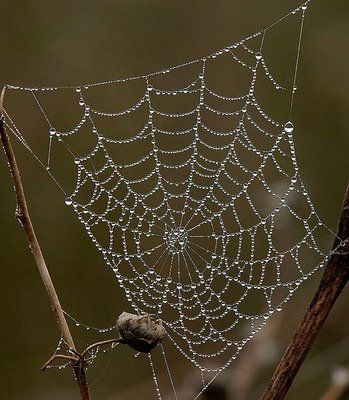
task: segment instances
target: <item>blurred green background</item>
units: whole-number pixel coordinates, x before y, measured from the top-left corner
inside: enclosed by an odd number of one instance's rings
[[[98,81],[147,73],[206,55],[268,25],[302,2],[285,0],[183,1],[136,0],[114,1],[1,1],[0,46],[0,84],[13,83],[31,86],[69,84]],[[349,3],[343,0],[334,2],[318,0],[311,5],[306,20],[294,117],[297,128],[295,140],[301,174],[312,196],[313,201],[324,222],[335,229],[348,177],[349,78],[348,23]],[[14,195],[5,160],[1,154],[0,169],[1,195],[0,218],[1,233],[0,256],[2,275],[0,290],[1,335],[0,339],[0,398],[13,400],[74,399],[78,396],[69,370],[50,370],[42,374],[39,367],[54,351],[59,334],[40,279],[23,234],[14,217]],[[45,174],[20,145],[14,141],[33,221],[64,308],[81,320],[97,326],[112,326],[117,315],[128,306],[114,278],[93,246],[83,233],[80,224],[61,200],[61,196]],[[349,305],[346,291],[334,309],[289,395],[289,399],[317,399],[329,384],[329,370],[336,364],[349,364],[349,333],[345,316]],[[132,354],[124,349],[117,349],[108,362],[108,356],[102,357],[89,373],[94,399],[127,399],[154,398],[150,373],[134,360]],[[285,315],[273,347],[280,351],[286,346],[320,278],[318,274],[301,288],[296,297],[284,310]],[[248,398],[255,399],[273,370],[275,359],[254,378]],[[278,61],[284,63],[281,52]]]

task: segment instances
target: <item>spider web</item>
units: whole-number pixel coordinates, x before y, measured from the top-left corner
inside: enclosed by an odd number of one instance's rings
[[[202,372],[210,372],[217,376],[237,355],[242,348],[291,297],[301,283],[323,265],[326,255],[317,239],[318,231],[324,228],[299,174],[294,143],[294,125],[289,119],[276,120],[261,106],[256,93],[259,81],[266,81],[272,90],[286,98],[291,120],[304,19],[308,1],[265,29],[206,57],[143,76],[71,87],[33,88],[13,86],[6,87],[30,95],[47,122],[49,143],[46,163],[42,162],[32,150],[21,131],[6,111],[6,124],[18,139],[40,162],[66,195],[65,203],[72,208],[106,263],[113,271],[133,310],[138,313],[149,313],[162,319],[174,346]],[[291,87],[279,84],[270,71],[264,50],[269,31],[290,17],[300,18],[300,28]],[[68,131],[59,129],[45,108],[42,96],[48,93],[58,97],[67,90],[82,112],[81,120]],[[106,87],[116,92],[120,86],[137,83],[141,94],[138,101],[120,111],[104,110],[95,105],[91,91]],[[239,95],[229,95],[223,86],[220,91],[214,88],[215,67],[226,59],[246,75]],[[54,151],[57,146],[63,146],[71,157],[76,173],[74,188],[68,192],[53,172]],[[128,118],[135,114],[135,121],[117,125],[117,119]]]

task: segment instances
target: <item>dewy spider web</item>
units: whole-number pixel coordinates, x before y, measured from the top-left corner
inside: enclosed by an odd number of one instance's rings
[[[301,283],[322,266],[326,258],[317,240],[317,231],[323,227],[300,177],[296,159],[293,137],[293,125],[291,120],[304,18],[308,1],[265,29],[206,57],[143,76],[71,87],[35,88],[12,86],[6,88],[31,94],[48,124],[49,148],[46,163],[42,163],[6,111],[6,125],[46,169],[66,196],[65,203],[73,208],[91,239],[116,277],[134,311],[155,315],[162,319],[173,343],[182,354],[203,372],[210,372],[213,380],[237,355],[242,348],[261,328],[275,311],[280,311]],[[300,16],[300,28],[292,86],[288,89],[279,84],[269,70],[262,50],[270,30],[291,16]],[[137,81],[143,88],[143,94],[133,106],[117,112],[101,111],[88,101],[92,89],[107,86],[112,88]],[[75,94],[75,100],[84,111],[79,123],[68,131],[58,130],[39,97],[46,93],[57,94],[67,90]],[[209,70],[226,57],[250,75],[243,94],[234,96],[217,93],[208,82]],[[289,97],[289,116],[280,122],[273,119],[261,108],[256,95],[256,86],[259,80],[265,78],[276,91]],[[68,193],[52,172],[53,146],[64,145],[73,159],[77,174],[75,189]],[[135,134],[136,128],[127,124],[130,135],[123,137],[104,134],[103,120],[123,118],[142,111],[146,117],[144,127]],[[187,69],[195,78],[179,88],[164,89],[154,82],[159,78],[172,84],[173,74]],[[179,99],[183,102],[194,99],[196,105],[187,111],[160,111],[160,100]],[[84,154],[68,141],[87,129],[85,141],[93,139],[93,146]],[[218,129],[209,125],[215,119],[228,121],[229,129]],[[289,239],[283,228],[284,223],[295,225],[295,238]],[[189,121],[189,127],[175,129],[182,120]],[[170,128],[160,125],[164,120],[170,123]],[[229,111],[220,111],[219,106],[230,107]],[[316,266],[309,269],[309,259]]]

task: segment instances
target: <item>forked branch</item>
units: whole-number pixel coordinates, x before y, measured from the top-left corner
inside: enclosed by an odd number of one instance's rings
[[[71,351],[75,356],[71,356],[60,354],[55,354],[43,365],[41,369],[42,371],[46,370],[49,366],[57,360],[62,360],[67,361],[67,360],[84,367],[88,365],[92,360],[93,362],[94,357],[87,357],[90,352],[96,348],[106,345],[111,344],[120,344],[125,342],[121,337],[116,339],[111,339],[97,342],[90,345],[84,350],[81,354],[76,351]]]
[[[18,165],[16,159],[15,154],[5,127],[4,118],[4,102],[5,86],[1,92],[0,101],[0,136],[7,159],[14,185],[16,197],[17,205],[15,214],[26,234],[29,244],[32,253],[39,271],[52,307],[56,315],[57,321],[63,337],[69,348],[76,350],[74,342],[64,314],[56,291],[50,275],[41,249],[32,223],[27,205],[22,181]],[[90,396],[84,367],[72,362],[72,367],[79,387],[82,400],[90,400]]]
[[[349,279],[349,185],[345,197],[339,223],[337,236],[333,245],[333,251],[328,259],[322,279],[311,303],[306,311],[300,324],[296,330],[293,337],[276,370],[261,400],[280,400],[284,399],[309,351],[312,346],[336,300]]]

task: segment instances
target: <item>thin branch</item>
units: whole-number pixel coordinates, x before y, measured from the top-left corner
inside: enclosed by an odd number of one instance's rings
[[[50,358],[41,368],[42,371],[46,370],[55,360],[60,359],[68,360],[74,363],[76,363],[80,360],[78,358],[70,356],[60,354],[56,354],[51,357]]]
[[[333,245],[333,251],[326,265],[324,273],[316,293],[292,339],[278,366],[275,371],[265,392],[260,400],[280,400],[284,399],[305,359],[339,295],[349,279],[349,186],[348,186],[344,200],[343,206],[339,222],[338,233]]]
[[[56,315],[57,321],[64,339],[70,348],[75,350],[76,348],[65,317],[56,291],[45,261],[31,220],[26,200],[22,181],[15,154],[8,135],[5,128],[4,119],[4,110],[3,106],[5,91],[5,86],[0,94],[0,135],[3,146],[8,162],[15,189],[17,203],[16,216],[24,230],[28,239],[29,245],[39,271],[52,307]],[[81,397],[82,400],[90,400],[90,396],[84,368],[72,363],[72,367],[77,381],[79,385]]]
[[[118,339],[111,339],[98,342],[95,343],[88,346],[81,354],[82,357],[85,358],[86,354],[95,348],[104,345],[118,343],[125,343],[124,339],[120,338],[116,338]]]
[[[55,354],[42,366],[41,370],[43,371],[47,369],[52,363],[58,359],[68,360],[72,362],[74,365],[85,366],[91,361],[93,361],[94,357],[86,357],[89,352],[95,348],[104,345],[118,343],[125,343],[124,339],[120,338],[115,339],[111,339],[97,342],[90,345],[80,354],[75,349],[70,349],[68,350],[76,356],[72,356],[60,354]]]

